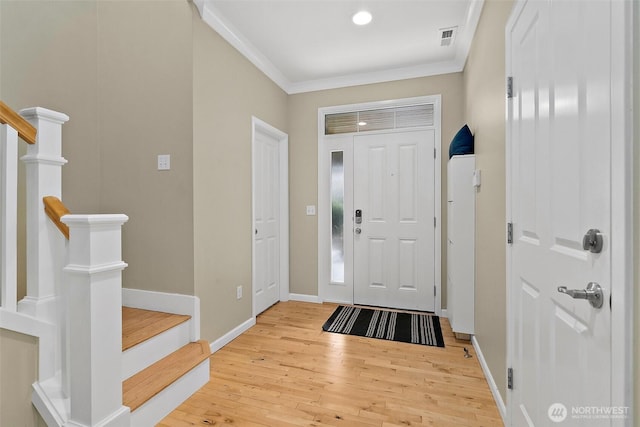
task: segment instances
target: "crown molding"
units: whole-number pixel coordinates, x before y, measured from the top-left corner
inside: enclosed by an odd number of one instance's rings
[[[203,20],[206,23],[224,39],[236,49],[260,70],[286,92],[290,82],[272,62],[263,54],[238,30],[230,23],[221,18],[221,15],[209,0],[194,0],[194,3],[198,9]]]
[[[454,61],[463,69],[464,68],[479,21],[485,0],[472,0],[469,5],[464,25],[464,31],[456,36],[456,56]]]
[[[293,94],[363,85],[410,79],[438,75],[459,72],[463,71],[461,66],[453,61],[444,62],[392,69],[382,71],[363,73],[358,73],[324,79],[312,80],[288,84],[287,94]]]

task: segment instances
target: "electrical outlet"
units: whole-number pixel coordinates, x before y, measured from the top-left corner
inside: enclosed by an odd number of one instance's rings
[[[160,170],[170,170],[170,155],[166,154],[167,155],[158,155],[157,160],[157,169]]]
[[[237,286],[237,299],[241,299],[243,294],[243,288],[240,284],[240,286]]]
[[[306,215],[311,216],[315,215],[316,213],[316,206],[314,205],[307,205],[306,208]]]

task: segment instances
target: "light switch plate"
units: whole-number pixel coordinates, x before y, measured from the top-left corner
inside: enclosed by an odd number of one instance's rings
[[[306,208],[306,215],[311,216],[315,215],[316,213],[316,206],[314,205],[307,205]]]
[[[164,155],[158,155],[157,160],[157,169],[160,170],[170,170],[170,155],[166,154]]]

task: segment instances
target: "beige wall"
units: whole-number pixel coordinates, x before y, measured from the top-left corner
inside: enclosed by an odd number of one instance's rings
[[[201,301],[201,332],[203,339],[215,340],[252,316],[251,293],[251,244],[253,235],[251,212],[251,123],[254,116],[287,133],[287,95],[202,21],[195,11],[193,17],[193,139],[194,247],[195,290]],[[242,285],[244,290],[242,299],[236,300],[236,287]]]
[[[130,218],[123,228],[123,258],[129,265],[123,272],[124,287],[193,295],[193,192],[192,53],[192,9],[187,1],[145,1],[123,2],[97,1],[97,62],[97,100],[100,171],[100,210],[105,213],[126,213]],[[157,171],[157,154],[171,154],[171,171]],[[84,194],[85,188],[71,182],[69,191]]]
[[[505,232],[506,226],[505,187],[505,26],[512,7],[512,1],[487,0],[484,6],[464,72],[465,108],[465,117],[475,138],[476,168],[482,170],[482,184],[476,196],[476,294],[475,334],[490,370],[504,401],[506,402],[506,278]]]
[[[0,329],[0,426],[12,426],[29,427],[45,425],[37,412],[31,404],[31,385],[37,378],[37,339],[11,331]]]
[[[317,216],[306,216],[305,205],[317,205],[317,151],[318,129],[317,118],[318,108],[347,104],[395,99],[438,94],[442,94],[442,171],[446,171],[449,143],[455,134],[464,123],[463,110],[462,73],[444,75],[307,93],[292,95],[289,100],[290,176],[290,288],[292,293],[318,295],[317,234]],[[442,174],[442,235],[446,237],[446,173]],[[442,277],[446,277],[446,246],[443,242],[442,246]],[[446,291],[445,280],[441,280],[443,293]],[[443,306],[446,306],[446,295],[443,295]]]
[[[124,287],[193,294],[192,104],[192,89],[191,7],[187,1],[116,2],[88,1],[1,1],[1,5],[1,83],[3,100],[15,110],[36,105],[64,112],[72,118],[63,128],[63,154],[69,162],[63,169],[63,200],[73,213],[126,213],[130,218],[123,230],[123,258],[130,265],[124,272]],[[172,170],[167,172],[156,171],[156,154],[172,154]],[[24,295],[24,277],[22,267],[20,295]]]
[[[63,198],[72,211],[93,213],[98,209],[100,160],[98,154],[98,145],[96,105],[96,62],[95,29],[97,24],[96,5],[92,2],[4,1],[0,2],[0,57],[2,100],[16,111],[26,107],[40,106],[64,112],[70,115],[71,119],[64,127],[63,155],[70,161],[64,168],[63,179]],[[24,192],[19,192],[19,253],[24,253],[25,229],[23,220],[25,216]],[[19,299],[26,294],[25,259],[20,256],[18,274],[19,286],[18,293]],[[24,189],[24,169],[20,163],[20,184]],[[25,144],[20,144],[21,155],[26,151]]]

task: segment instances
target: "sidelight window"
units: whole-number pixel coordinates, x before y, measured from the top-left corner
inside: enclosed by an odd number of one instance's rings
[[[331,281],[334,283],[344,283],[344,183],[344,156],[342,151],[331,152],[331,251]]]

